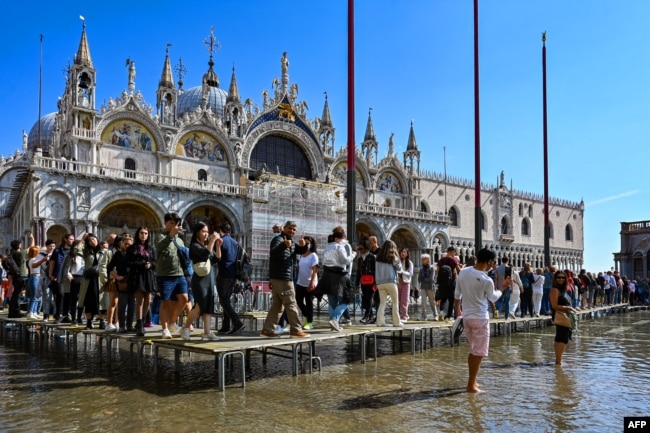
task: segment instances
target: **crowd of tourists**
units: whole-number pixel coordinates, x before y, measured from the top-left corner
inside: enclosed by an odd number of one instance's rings
[[[164,230],[154,238],[148,227],[140,227],[133,233],[110,234],[104,241],[87,232],[78,239],[66,233],[58,246],[49,238],[43,246],[36,246],[32,235],[28,234],[29,245],[24,249],[21,241],[12,241],[10,254],[1,256],[2,307],[9,306],[9,317],[22,317],[21,299],[29,319],[74,324],[142,336],[154,321],[162,326],[162,338],[171,338],[175,333],[188,340],[198,317],[203,319],[203,339],[213,341],[220,339],[211,328],[211,317],[219,304],[224,316],[217,334],[238,335],[245,326],[232,304],[231,297],[242,277],[237,267],[241,248],[231,234],[231,226],[226,222],[215,228],[200,222],[193,226],[188,249],[182,239],[183,231],[179,215],[172,212],[164,216]],[[388,240],[379,245],[375,236],[360,239],[355,250],[347,240],[342,226],[334,227],[320,256],[315,239],[309,235],[296,238],[297,224],[288,220],[284,225],[275,224],[269,250],[269,283],[272,301],[260,335],[273,338],[287,331],[294,337],[306,337],[314,322],[314,300],[327,296],[330,330],[338,332],[350,323],[350,307],[360,296],[362,315],[358,323],[398,327],[411,320],[409,313],[415,310],[418,320],[453,321],[458,314],[453,305],[457,277],[463,268],[475,266],[476,260],[473,256],[462,266],[453,246],[436,264],[429,254],[421,254],[417,268],[408,249]],[[505,256],[499,263],[493,262],[486,272],[498,288],[506,278],[510,280],[497,300],[488,304],[493,317],[511,318],[552,314],[550,294],[556,269],[552,267],[532,269],[528,263],[515,271]],[[574,309],[587,309],[597,306],[622,303],[649,303],[650,291],[647,278],[636,282],[612,270],[595,274],[582,270],[577,274],[565,269],[568,299]],[[387,324],[386,310],[390,298],[391,306]],[[177,326],[183,313],[186,317],[183,326]]]

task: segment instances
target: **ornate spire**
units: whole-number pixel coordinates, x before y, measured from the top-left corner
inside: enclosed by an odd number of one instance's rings
[[[204,45],[210,54],[209,65],[209,69],[203,77],[203,83],[210,87],[219,87],[219,79],[217,75],[213,69],[214,64],[213,57],[214,52],[220,49],[220,45],[216,39],[213,31],[215,27],[211,26],[210,35],[204,39]]]
[[[413,120],[411,120],[411,125],[406,149],[407,151],[412,150],[417,150],[416,140],[415,137],[413,124]]]
[[[76,65],[85,66],[90,68],[94,68],[90,54],[86,33],[86,29],[85,18],[82,16],[80,16],[83,22],[81,39],[79,45],[77,53],[75,59],[74,64]]]
[[[373,125],[371,117],[371,112],[372,108],[369,108],[369,111],[367,124],[364,139],[364,141],[376,141],[376,139]]]
[[[174,69],[178,75],[179,91],[181,94],[183,91],[183,78],[187,72],[187,70],[185,66],[182,62],[182,58],[179,57],[179,61],[177,65],[176,65]]]
[[[159,87],[163,87],[174,88],[174,82],[172,72],[169,55],[169,48],[172,44],[168,43],[166,49],[166,54],[163,68],[160,81],[159,82]]]
[[[238,103],[241,102],[240,97],[238,92],[238,88],[236,79],[234,63],[233,65],[232,72],[232,76],[231,80],[228,94],[227,98],[227,102],[234,102]]]
[[[325,101],[322,115],[320,125],[321,123],[321,127],[333,127],[329,108],[328,101],[327,92],[325,92]]]

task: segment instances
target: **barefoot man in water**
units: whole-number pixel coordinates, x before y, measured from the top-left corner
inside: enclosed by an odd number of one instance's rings
[[[467,387],[467,392],[476,393],[482,392],[476,380],[483,357],[487,356],[488,352],[490,335],[488,301],[494,302],[500,298],[502,294],[501,290],[495,290],[493,281],[486,273],[496,261],[495,253],[487,249],[481,249],[477,255],[477,263],[472,267],[466,267],[458,274],[455,290],[455,305],[457,317],[463,316],[463,322],[470,349],[468,358],[469,376]],[[501,283],[501,289],[508,287],[511,283],[510,276]]]

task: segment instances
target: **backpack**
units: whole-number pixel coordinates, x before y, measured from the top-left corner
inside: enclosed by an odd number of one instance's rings
[[[531,275],[530,273],[525,275],[520,275],[521,277],[523,289],[527,289],[531,287],[530,275]]]
[[[438,273],[436,283],[440,289],[448,289],[453,287],[453,273],[451,267],[448,265],[442,265]]]
[[[252,266],[248,255],[246,251],[242,246],[238,244],[237,256],[236,263],[236,277],[238,281],[244,282],[248,282],[252,273]]]
[[[177,255],[185,276],[193,277],[192,276],[194,272],[192,262],[190,258],[189,252],[189,248],[184,246],[180,246],[174,238],[173,242],[176,247],[177,251]]]

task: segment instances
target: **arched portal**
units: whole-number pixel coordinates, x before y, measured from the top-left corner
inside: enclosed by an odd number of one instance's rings
[[[191,233],[193,229],[193,225],[198,222],[203,222],[208,225],[210,232],[217,230],[220,225],[225,222],[229,223],[233,230],[238,226],[235,222],[230,220],[224,211],[215,206],[207,205],[202,205],[195,207],[186,214],[183,219],[183,228],[189,233]]]
[[[119,200],[112,203],[101,212],[98,219],[99,220],[97,236],[101,239],[105,239],[109,234],[114,233],[119,234],[125,232],[133,234],[139,226],[143,226],[148,227],[151,231],[162,230],[163,224],[160,217],[155,214],[152,210],[142,203],[131,200]]]

